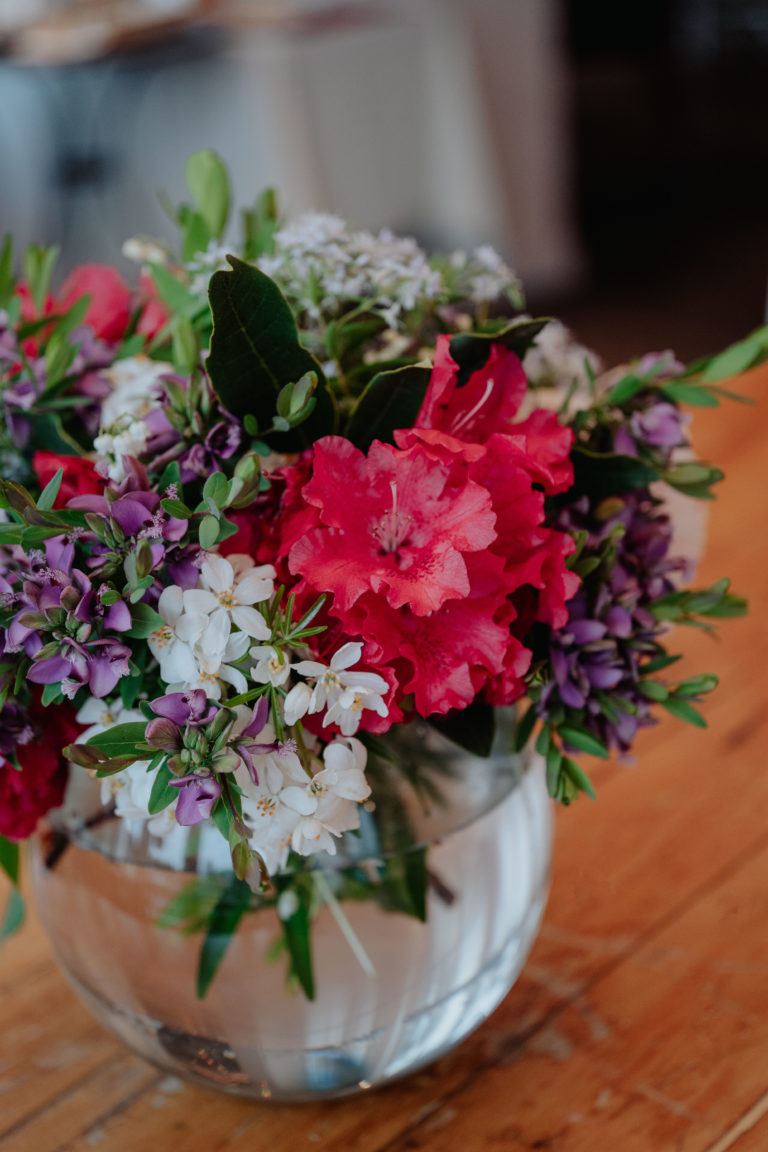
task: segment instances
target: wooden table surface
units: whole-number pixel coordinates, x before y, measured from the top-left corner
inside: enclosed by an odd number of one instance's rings
[[[724,623],[719,643],[693,630],[683,630],[687,669],[719,673],[722,685],[706,706],[710,727],[703,732],[669,718],[641,738],[635,766],[594,765],[598,799],[558,813],[553,889],[543,929],[522,977],[494,1015],[456,1051],[403,1083],[351,1100],[319,1105],[282,1106],[253,1103],[185,1084],[143,1063],[101,1030],[70,992],[34,919],[0,951],[0,1152],[136,1152],[140,1149],[293,1152],[300,1148],[349,1152],[520,1152],[534,1149],[566,1152],[763,1152],[768,1149],[768,634],[768,548],[768,367],[750,372],[739,387],[760,401],[758,408],[734,403],[696,414],[698,452],[727,470],[711,515],[702,581],[730,573],[735,589],[751,599],[749,618]]]

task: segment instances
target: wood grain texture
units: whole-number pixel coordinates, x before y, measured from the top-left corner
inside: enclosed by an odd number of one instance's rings
[[[0,952],[3,1023],[0,1032],[0,1152],[131,1152],[146,1147],[233,1152],[269,1147],[274,1152],[306,1148],[360,1152],[516,1152],[764,1152],[768,1145],[768,851],[766,747],[768,743],[768,564],[768,437],[765,427],[768,367],[739,380],[739,388],[761,401],[760,408],[732,404],[696,416],[698,452],[724,466],[727,478],[711,511],[702,582],[727,573],[752,605],[749,619],[725,624],[721,642],[681,629],[686,669],[716,671],[722,684],[706,708],[710,728],[695,731],[671,719],[642,734],[634,766],[597,765],[598,802],[558,813],[553,894],[541,934],[522,978],[491,1019],[452,1054],[404,1083],[346,1102],[293,1107],[254,1104],[182,1084],[135,1060],[91,1021],[57,973],[35,921]]]

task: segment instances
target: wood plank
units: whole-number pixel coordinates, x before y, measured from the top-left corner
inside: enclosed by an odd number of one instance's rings
[[[687,911],[556,1017],[507,1062],[488,1067],[460,1093],[448,1098],[445,1107],[450,1114],[443,1129],[428,1131],[425,1124],[392,1143],[390,1152],[438,1152],[446,1147],[500,1150],[511,1137],[527,1147],[569,1152],[614,1148],[630,1152],[708,1152],[736,1118],[763,1107],[768,1076],[768,985],[765,979],[765,878],[768,873],[768,833],[764,849],[700,899]]]

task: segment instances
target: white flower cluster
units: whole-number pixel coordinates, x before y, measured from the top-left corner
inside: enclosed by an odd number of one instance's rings
[[[271,631],[263,615],[253,606],[273,596],[275,571],[271,565],[253,566],[250,557],[237,555],[227,558],[208,553],[202,565],[197,589],[183,589],[171,585],[162,591],[157,608],[165,623],[150,635],[147,644],[160,665],[160,673],[170,692],[203,689],[209,699],[218,700],[222,697],[222,683],[228,683],[239,693],[246,691],[248,684],[240,665],[253,640],[264,641],[271,638]]]
[[[387,229],[377,233],[350,230],[341,218],[328,214],[309,213],[300,217],[276,233],[274,254],[259,258],[258,267],[277,282],[297,309],[315,320],[334,315],[343,302],[371,300],[390,328],[397,328],[400,315],[420,303],[437,300],[446,290],[441,273],[431,266],[426,254],[412,238],[397,236]]]
[[[97,458],[96,465],[101,474],[118,484],[126,477],[122,459],[124,455],[139,456],[145,451],[149,432],[145,418],[155,406],[152,397],[152,389],[169,370],[167,364],[151,360],[144,354],[117,361],[100,375],[112,385],[112,390],[102,403],[99,432],[94,441],[94,448]]]
[[[214,272],[229,268],[226,259],[226,255],[231,249],[216,240],[211,240],[204,251],[196,253],[193,259],[185,265],[190,277],[189,282],[189,288],[192,293],[205,297],[210,279]]]
[[[591,396],[590,381],[602,366],[597,355],[575,339],[569,329],[558,320],[551,320],[541,331],[523,359],[523,366],[529,381],[535,391],[531,397],[535,406],[556,408],[560,407],[571,389],[575,387],[576,407],[580,398],[588,405]],[[553,389],[549,398],[539,390]]]
[[[329,666],[313,661],[303,660],[293,663],[279,647],[263,614],[254,606],[269,600],[274,592],[275,569],[270,565],[254,567],[249,556],[235,554],[227,558],[209,552],[202,563],[198,588],[183,590],[175,586],[167,587],[160,596],[157,608],[164,621],[147,640],[170,692],[203,689],[209,699],[221,700],[224,684],[228,684],[239,694],[248,690],[248,681],[283,689],[291,676],[303,678],[288,692],[285,701],[285,723],[290,726],[306,714],[325,712],[324,725],[336,723],[344,735],[352,736],[358,729],[363,709],[372,709],[382,716],[388,715],[383,696],[389,685],[377,674],[351,671],[362,655],[361,643],[346,643],[335,653]]]
[[[364,745],[356,738],[337,738],[323,749],[323,767],[309,777],[291,743],[276,744],[273,726],[267,725],[257,739],[266,751],[251,757],[256,780],[244,762],[235,772],[235,779],[240,788],[243,820],[252,833],[249,844],[262,858],[269,872],[273,873],[284,867],[290,850],[306,857],[325,850],[332,855],[336,852],[335,837],[359,827],[359,804],[370,796],[370,788],[365,777],[366,753]]]
[[[456,294],[467,298],[478,304],[491,303],[506,295],[514,299],[522,299],[522,285],[513,271],[490,245],[482,245],[474,250],[472,256],[461,250],[452,253],[450,264],[453,276],[451,287]]]

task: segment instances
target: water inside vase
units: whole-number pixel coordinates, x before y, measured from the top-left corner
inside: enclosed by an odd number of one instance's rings
[[[245,1094],[287,1100],[337,1095],[379,1084],[417,1068],[447,1051],[485,1019],[508,991],[531,948],[546,898],[550,852],[550,810],[542,773],[534,769],[515,782],[495,780],[471,820],[435,839],[435,831],[446,818],[434,813],[427,819],[429,884],[427,921],[384,909],[372,900],[342,900],[346,934],[329,904],[320,907],[312,925],[312,944],[317,994],[314,1002],[286,984],[286,959],[279,951],[280,927],[273,907],[258,909],[243,918],[204,1000],[195,996],[195,976],[200,938],[156,926],[157,917],[191,877],[171,863],[128,851],[125,821],[107,820],[86,834],[72,835],[52,868],[39,851],[34,870],[38,908],[66,974],[95,1015],[141,1055],[165,1068]],[[215,872],[217,851],[198,844],[197,866]],[[338,860],[336,873],[327,872],[329,886],[339,886]]]

